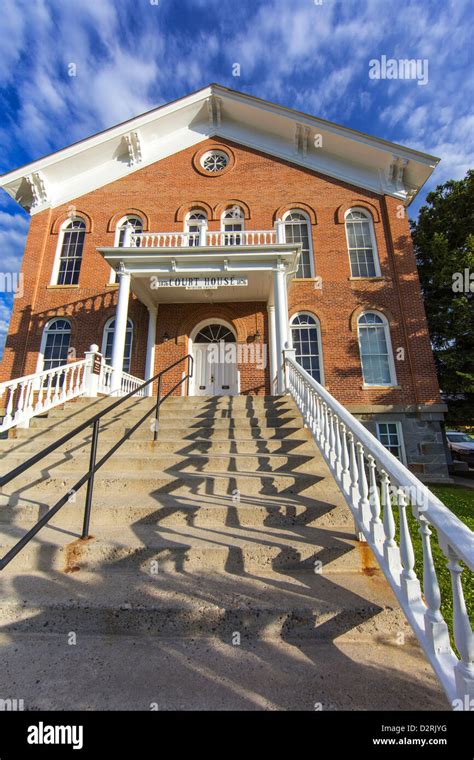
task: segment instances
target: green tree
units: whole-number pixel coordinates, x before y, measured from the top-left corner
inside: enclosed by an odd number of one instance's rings
[[[427,195],[427,205],[422,206],[417,220],[410,223],[426,310],[441,390],[445,394],[449,408],[448,421],[452,424],[473,424],[474,418],[474,170],[469,170],[465,178],[459,181],[450,180]]]

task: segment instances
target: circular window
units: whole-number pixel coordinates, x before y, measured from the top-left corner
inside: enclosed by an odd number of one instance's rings
[[[201,165],[207,172],[215,174],[224,170],[229,165],[229,156],[224,151],[218,150],[211,150],[203,154],[200,160]]]

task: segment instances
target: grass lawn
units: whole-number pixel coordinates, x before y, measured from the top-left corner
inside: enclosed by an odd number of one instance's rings
[[[428,487],[452,512],[472,530],[474,530],[474,490],[458,485],[441,485],[433,484]],[[431,540],[434,561],[442,598],[441,611],[449,627],[452,645],[455,649],[453,636],[452,617],[452,598],[450,573],[446,566],[447,560],[438,545],[436,533],[433,529]],[[423,585],[422,577],[423,557],[421,538],[416,521],[408,511],[411,536],[413,541],[416,558],[416,570],[421,583]],[[467,609],[473,622],[474,615],[474,575],[466,566],[462,565],[464,569],[461,577]]]

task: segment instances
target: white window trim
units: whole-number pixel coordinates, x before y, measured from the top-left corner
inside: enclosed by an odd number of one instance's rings
[[[347,216],[352,212],[360,212],[368,219],[372,246],[375,270],[375,277],[381,277],[381,270],[375,234],[373,218],[371,214],[364,207],[352,207],[345,212],[344,219],[344,223],[346,239],[347,253],[349,265],[350,276],[356,279],[371,279],[371,276],[361,276],[353,275],[350,254],[350,249],[347,228]]]
[[[379,426],[381,424],[393,424],[396,426],[397,432],[400,448],[401,462],[406,465],[407,461],[403,432],[403,428],[401,422],[398,420],[391,420],[389,419],[385,420],[376,421],[376,436],[381,444]]]
[[[86,224],[85,220],[79,216],[73,216],[75,217],[69,218],[62,223],[58,237],[58,242],[54,259],[50,283],[50,286],[57,286],[59,282],[57,282],[59,273],[62,247],[63,245],[64,235],[69,224],[75,221],[81,221]],[[78,287],[74,285],[65,286],[68,287]],[[85,230],[87,234],[87,224]],[[84,249],[85,247],[85,240],[84,242]]]
[[[124,224],[129,220],[133,218],[140,218],[143,226],[143,219],[141,215],[137,213],[138,214],[128,214],[123,216],[117,223],[115,228],[114,243],[114,247],[118,249],[120,234],[121,230]],[[110,267],[109,279],[108,284],[117,284],[116,270]]]
[[[315,262],[312,231],[312,226],[308,213],[302,209],[296,207],[287,211],[283,216],[282,221],[285,238],[286,242],[286,218],[293,213],[298,213],[304,216],[307,224],[308,232],[310,267],[311,273],[310,278],[300,277],[296,275],[294,279],[299,280],[303,280],[314,279],[316,275],[315,272]]]
[[[225,209],[221,215],[220,224],[221,228],[221,232],[226,232],[226,224],[234,224],[241,223],[241,231],[245,231],[245,216],[242,207],[237,204],[234,206]],[[234,208],[238,208],[240,209],[241,215],[240,217],[226,217],[226,214]],[[238,233],[239,229],[234,232]],[[231,229],[229,232],[233,232]]]
[[[108,332],[111,322],[115,320],[117,316],[113,315],[106,322],[103,329],[102,337],[101,352],[105,360],[106,347],[107,345],[107,336]],[[131,365],[133,353],[134,326],[133,321],[129,316],[127,319],[127,331],[130,322],[131,328],[131,332],[130,355],[130,365]]]
[[[318,338],[318,342],[320,363],[320,384],[325,387],[325,382],[324,361],[320,322],[317,316],[311,312],[302,310],[294,313],[289,322],[289,340],[290,346],[293,350],[293,333],[292,329],[293,325],[293,321],[296,317],[304,315],[309,316],[315,320]]]
[[[378,311],[369,309],[358,315],[357,322],[357,332],[359,351],[359,355],[364,388],[379,387],[392,387],[397,386],[397,380],[391,337],[390,326],[387,319],[384,314]],[[390,381],[389,383],[366,383],[364,375],[360,335],[360,330],[359,319],[366,314],[374,314],[381,318],[383,323],[388,354],[389,361]]]
[[[72,325],[70,319],[66,317],[61,316],[57,316],[50,319],[45,325],[43,329],[41,340],[39,353],[38,354],[36,372],[41,372],[44,368],[44,356],[47,338],[47,334],[52,324],[56,321],[61,320],[65,321],[69,324],[72,336]]]

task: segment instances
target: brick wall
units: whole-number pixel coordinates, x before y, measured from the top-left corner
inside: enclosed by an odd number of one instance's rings
[[[305,208],[312,219],[312,233],[316,275],[322,278],[320,289],[313,280],[293,282],[289,295],[290,316],[300,309],[313,312],[320,319],[326,384],[342,403],[389,404],[437,403],[439,393],[411,242],[407,217],[401,217],[398,201],[371,193],[247,148],[222,140],[234,152],[235,165],[221,176],[206,177],[194,168],[192,158],[205,144],[185,150],[52,210],[47,210],[32,217],[23,263],[24,297],[15,301],[1,372],[2,380],[35,371],[43,328],[47,321],[58,314],[68,316],[72,324],[72,343],[80,358],[91,343],[101,344],[104,324],[115,311],[117,288],[109,285],[109,268],[95,248],[114,245],[115,221],[132,209],[142,214],[151,230],[182,231],[185,210],[203,204],[210,210],[209,229],[220,229],[220,213],[226,205],[241,201],[248,209],[247,229],[270,229],[283,211],[296,207]],[[158,314],[156,371],[187,353],[187,336],[195,323],[212,316],[228,319],[236,328],[241,340],[258,332],[268,344],[266,304],[244,303],[161,306]],[[401,361],[395,361],[399,389],[363,389],[356,328],[356,317],[364,305],[381,310],[389,320],[394,351],[403,349]],[[363,205],[372,212],[382,277],[374,280],[351,280],[343,217],[345,208]],[[72,203],[88,223],[79,287],[49,287],[58,241],[59,229]],[[132,295],[128,312],[134,323],[134,334],[131,373],[144,376],[148,314],[146,308]],[[250,365],[240,366],[243,393],[269,392],[269,374]],[[165,344],[161,339],[165,332],[171,337]]]

